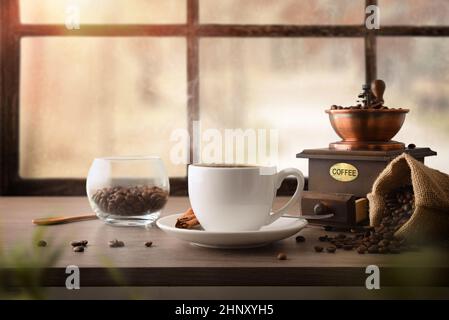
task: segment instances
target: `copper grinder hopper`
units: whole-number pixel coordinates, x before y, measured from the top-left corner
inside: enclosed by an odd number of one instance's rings
[[[342,139],[342,141],[330,143],[329,148],[336,150],[375,150],[384,151],[405,149],[404,143],[391,140],[398,132],[404,123],[406,114],[410,110],[401,108],[390,108],[384,105],[383,95],[385,91],[385,83],[381,80],[374,80],[370,85],[363,85],[363,92],[357,97],[361,98],[356,106],[344,107],[334,105],[329,109],[325,111],[329,116],[329,119],[334,130]]]

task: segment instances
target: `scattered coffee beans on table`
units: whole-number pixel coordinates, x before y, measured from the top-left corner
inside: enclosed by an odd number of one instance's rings
[[[92,199],[101,211],[110,214],[128,216],[141,215],[156,212],[162,209],[165,205],[168,199],[168,192],[157,186],[137,186],[127,187],[117,186],[115,187],[103,188],[98,190],[93,194]]]
[[[387,214],[383,217],[379,226],[366,228],[366,231],[358,232],[353,236],[347,236],[344,234],[339,234],[334,237],[327,235],[321,236],[317,239],[322,242],[329,242],[334,246],[325,248],[329,252],[334,252],[338,247],[348,251],[355,249],[359,254],[363,254],[367,253],[372,254],[397,254],[403,251],[413,251],[417,248],[407,244],[405,240],[395,237],[395,232],[401,228],[411,217],[415,208],[413,188],[410,186],[404,186],[389,193],[385,196],[386,210]],[[320,252],[316,250],[315,246],[315,251]]]

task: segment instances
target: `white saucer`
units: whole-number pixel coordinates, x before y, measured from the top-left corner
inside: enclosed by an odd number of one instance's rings
[[[246,248],[262,246],[278,240],[282,240],[295,234],[307,225],[307,220],[300,218],[289,218],[281,217],[273,223],[263,227],[257,231],[221,232],[209,232],[200,228],[194,229],[181,229],[175,227],[176,219],[182,214],[174,214],[160,218],[155,224],[165,232],[179,239],[190,242],[196,245],[200,246],[216,248]]]

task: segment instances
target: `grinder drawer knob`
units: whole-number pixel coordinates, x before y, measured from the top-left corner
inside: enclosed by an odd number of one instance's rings
[[[313,209],[314,214],[318,215],[322,215],[327,213],[329,208],[324,204],[321,202],[320,202],[316,204]]]

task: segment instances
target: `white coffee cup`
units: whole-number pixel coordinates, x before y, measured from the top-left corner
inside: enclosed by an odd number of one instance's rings
[[[193,210],[202,227],[208,231],[225,232],[258,230],[263,226],[271,223],[278,219],[293,205],[299,200],[304,186],[304,176],[298,169],[290,168],[277,172],[276,167],[219,165],[189,165],[188,172],[188,187],[190,202]],[[289,176],[294,176],[298,183],[296,191],[290,200],[280,209],[272,211],[272,207],[276,192],[284,179]]]

